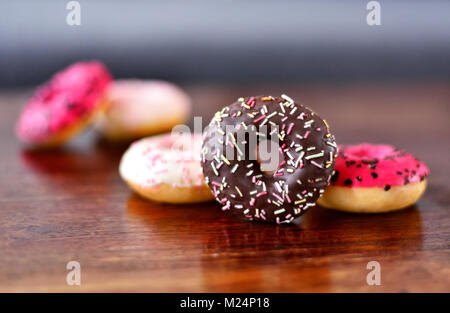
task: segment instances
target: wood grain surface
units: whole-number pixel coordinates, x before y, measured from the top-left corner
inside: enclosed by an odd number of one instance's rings
[[[113,145],[105,142],[92,130],[86,132],[62,149],[51,151],[41,151],[29,149],[20,144],[13,135],[13,125],[30,90],[1,90],[0,98],[0,291],[70,291],[243,292],[309,292],[450,291],[450,190],[448,182],[450,175],[450,127],[448,122],[450,106],[450,83],[387,84],[374,85],[344,85],[234,86],[198,85],[185,87],[194,99],[194,116],[204,116],[204,126],[217,109],[234,101],[239,96],[262,94],[279,94],[283,92],[312,108],[329,121],[339,143],[357,143],[363,141],[390,143],[412,152],[430,166],[429,187],[424,196],[415,206],[399,212],[369,216],[336,212],[318,207],[310,210],[293,226],[279,226],[247,222],[223,212],[214,203],[182,206],[163,205],[146,201],[133,194],[119,178],[117,170],[120,157],[127,145]],[[81,286],[66,285],[66,263],[74,259],[81,263]],[[367,262],[374,260],[381,264],[381,286],[370,286],[366,284]]]

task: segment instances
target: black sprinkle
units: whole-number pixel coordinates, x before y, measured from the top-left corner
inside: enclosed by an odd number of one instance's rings
[[[421,176],[420,179],[420,181],[423,181],[425,178],[425,176]]]
[[[418,168],[420,168],[421,165],[419,163],[415,166]]]
[[[409,177],[405,177],[404,185],[405,183],[405,185],[409,184],[409,181],[410,183]]]
[[[356,178],[360,183],[362,181],[362,177],[361,176],[357,176]]]
[[[338,179],[339,175],[339,171],[335,170],[335,171],[331,178],[331,182],[336,182]]]
[[[412,172],[415,176],[417,173],[414,169]]]
[[[344,185],[349,186],[347,185],[352,185],[352,180],[350,179],[346,179],[344,183]]]
[[[406,168],[403,170],[407,173],[409,173],[409,170]]]
[[[404,174],[400,171],[397,171],[398,176],[399,175],[401,175]]]
[[[374,172],[372,172],[371,175],[375,180],[378,176],[378,174]]]
[[[362,162],[366,164],[374,164],[379,162],[379,161],[378,159],[375,159],[371,160],[363,160]]]
[[[384,188],[385,191],[389,191],[391,188],[391,186],[390,185],[386,185]]]
[[[362,164],[357,164],[356,168],[357,166],[357,168],[361,168]]]
[[[370,165],[370,169],[376,169],[377,167],[377,165]]]

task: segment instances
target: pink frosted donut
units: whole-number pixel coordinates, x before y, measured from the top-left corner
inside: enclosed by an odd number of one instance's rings
[[[179,134],[167,134],[145,138],[133,143],[123,156],[120,163],[119,170],[120,175],[130,188],[143,197],[156,201],[171,203],[188,203],[208,201],[213,199],[213,195],[205,183],[200,163],[200,154],[202,142],[202,135]]]
[[[111,80],[111,75],[105,66],[99,61],[75,63],[58,73],[46,84],[38,87],[27,103],[23,110],[16,127],[16,133],[19,139],[27,143],[38,145],[55,145],[63,143],[83,129],[103,107],[104,93]]]
[[[372,213],[392,211],[407,207],[415,203],[423,193],[426,187],[426,180],[429,170],[426,165],[407,152],[396,149],[389,145],[379,145],[364,143],[359,145],[349,146],[340,146],[334,174],[331,179],[331,183],[317,203],[325,207],[346,211]]]
[[[158,80],[147,80],[127,79],[125,80],[117,80],[108,88],[107,95],[108,102],[106,110],[99,120],[97,125],[100,132],[106,137],[111,140],[125,140],[147,136],[170,131],[176,125],[185,123],[188,120],[191,108],[191,99],[182,89],[171,83]]]

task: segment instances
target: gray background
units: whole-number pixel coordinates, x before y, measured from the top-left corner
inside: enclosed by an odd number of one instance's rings
[[[0,0],[0,86],[20,86],[40,83],[60,68],[81,59],[100,59],[108,65],[116,77],[162,78],[178,82],[281,82],[290,81],[309,82],[336,81],[449,80],[450,73],[450,1],[381,1],[381,26],[367,26],[366,21],[366,1],[327,1],[321,0],[299,1],[290,0],[276,1],[215,1],[211,0],[193,1],[113,1],[81,0],[82,26],[67,26],[66,21],[66,1],[48,1]]]

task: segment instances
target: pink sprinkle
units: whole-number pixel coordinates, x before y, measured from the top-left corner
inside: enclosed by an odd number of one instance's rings
[[[287,120],[288,118],[286,115],[284,118],[283,117],[281,121],[283,122]]]
[[[220,186],[222,185],[214,181],[212,181],[211,184],[218,187],[222,187]]]
[[[267,192],[263,191],[265,192],[262,192],[256,195],[257,199],[258,198],[262,196],[267,194]]]
[[[256,123],[262,120],[267,116],[265,115],[260,116],[258,119],[257,118],[254,122]]]
[[[275,173],[274,176],[282,176],[285,174],[282,172],[278,172],[280,173]]]
[[[283,130],[284,130],[286,126],[283,122],[282,129]]]
[[[291,199],[290,199],[288,194],[286,193],[285,195],[288,202],[289,203],[291,203]]]
[[[309,135],[310,131],[309,130],[307,131],[306,132],[304,136],[304,140],[305,138],[306,140]]]
[[[303,112],[296,118],[302,120],[304,119],[304,113]]]
[[[254,97],[252,97],[248,100],[247,104],[251,106],[252,108],[255,104],[255,102]]]
[[[289,135],[291,132],[294,126],[294,123],[291,123],[287,131],[287,135]]]
[[[278,166],[278,168],[282,167],[286,162],[285,160],[281,162]]]
[[[310,162],[317,167],[320,168],[322,168],[322,165],[319,164],[313,160]]]
[[[272,195],[276,197],[279,201],[284,202],[284,200],[278,195],[276,193],[272,193]]]
[[[255,199],[253,198],[251,198],[250,202],[250,206],[254,206],[255,202]]]

